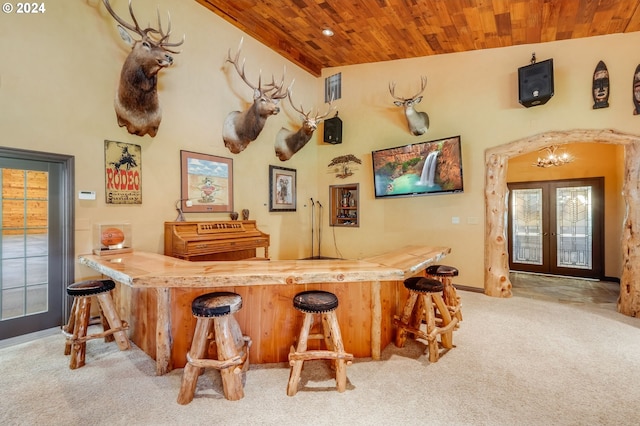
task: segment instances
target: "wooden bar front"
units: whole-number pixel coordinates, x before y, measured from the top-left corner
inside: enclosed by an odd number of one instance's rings
[[[295,341],[301,325],[302,314],[293,308],[292,299],[297,292],[310,289],[319,289],[334,292],[339,298],[337,313],[345,346],[355,357],[379,359],[380,352],[393,338],[392,316],[401,311],[406,294],[402,281],[406,278],[420,273],[430,264],[436,262],[451,251],[446,247],[409,246],[402,249],[361,261],[341,260],[320,260],[262,261],[257,260],[192,262],[152,253],[136,252],[115,256],[82,255],[79,259],[81,263],[121,283],[116,290],[115,298],[121,317],[130,323],[130,340],[157,361],[157,374],[163,374],[172,369],[184,366],[193,335],[196,321],[191,312],[191,302],[199,295],[214,291],[234,291],[243,297],[243,307],[235,315],[244,333],[252,338],[253,343],[250,349],[250,363],[287,362],[290,345]]]

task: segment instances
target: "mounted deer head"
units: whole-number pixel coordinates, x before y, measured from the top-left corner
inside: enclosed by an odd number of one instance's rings
[[[291,98],[291,91],[287,90],[288,98],[293,109],[300,114],[300,118],[303,120],[302,125],[296,132],[283,128],[276,134],[275,152],[277,157],[282,161],[287,161],[297,152],[302,149],[311,138],[318,125],[331,111],[333,98],[329,101],[329,107],[325,113],[321,115],[316,114],[312,119],[310,116],[311,111],[305,113],[301,104],[300,109],[295,107]]]
[[[225,119],[223,130],[223,139],[225,145],[232,153],[236,154],[244,150],[250,142],[256,139],[262,130],[268,117],[279,113],[279,101],[287,96],[287,90],[282,91],[285,79],[285,71],[280,83],[276,83],[272,75],[272,82],[262,86],[260,73],[257,86],[252,85],[245,76],[244,59],[241,66],[238,62],[243,40],[241,39],[237,54],[232,60],[230,49],[226,61],[232,63],[242,79],[254,92],[252,106],[242,112],[233,110]],[[292,82],[289,88],[294,84]]]
[[[157,95],[157,73],[163,68],[170,66],[173,62],[173,58],[169,53],[175,54],[179,53],[168,48],[180,46],[184,41],[184,35],[182,41],[175,43],[168,42],[171,31],[171,21],[169,16],[167,33],[163,32],[161,23],[160,14],[158,9],[158,29],[151,28],[141,29],[133,13],[131,0],[129,0],[129,12],[134,24],[129,24],[117,15],[111,7],[108,0],[102,0],[105,6],[111,15],[119,24],[119,31],[121,36],[132,48],[123,65],[118,88],[114,104],[119,126],[126,126],[128,132],[140,136],[148,135],[155,137],[160,123],[162,114]],[[140,36],[141,40],[134,40],[126,29]]]
[[[415,110],[415,105],[421,102],[422,98],[421,94],[426,87],[427,79],[424,75],[421,78],[421,88],[415,95],[409,98],[405,98],[397,97],[394,92],[395,88],[395,82],[389,83],[389,89],[391,96],[395,99],[394,104],[397,106],[403,106],[410,132],[416,136],[426,133],[429,127],[429,116],[424,112],[419,112]]]

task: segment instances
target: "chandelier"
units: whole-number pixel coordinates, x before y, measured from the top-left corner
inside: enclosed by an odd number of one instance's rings
[[[536,163],[533,164],[534,166],[546,168],[546,167],[559,166],[572,162],[574,158],[569,154],[564,151],[557,153],[557,146],[551,146],[543,149],[542,151],[546,152],[546,156],[542,157],[538,156]]]

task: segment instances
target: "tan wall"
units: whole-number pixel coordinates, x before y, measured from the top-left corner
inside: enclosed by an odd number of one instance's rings
[[[241,154],[233,155],[223,146],[221,125],[229,111],[244,109],[252,100],[253,92],[225,62],[228,49],[235,50],[244,35],[242,58],[246,56],[246,74],[256,85],[260,68],[266,81],[274,74],[278,79],[286,66],[287,85],[294,78],[293,97],[309,109],[315,104],[317,79],[253,40],[194,1],[134,0],[133,7],[140,24],[155,23],[157,5],[166,25],[166,12],[171,11],[173,41],[186,34],[186,40],[172,67],[160,72],[158,88],[163,118],[156,138],[132,136],[117,125],[113,102],[121,66],[129,50],[118,34],[115,22],[99,0],[57,2],[49,7],[44,15],[21,16],[3,14],[0,29],[0,50],[4,53],[0,68],[0,127],[3,132],[1,145],[76,156],[76,190],[97,191],[97,201],[76,200],[76,254],[91,252],[93,224],[131,222],[134,247],[140,250],[163,252],[163,222],[176,219],[175,203],[180,197],[180,149],[233,158],[235,210],[250,209],[250,218],[258,221],[260,229],[272,235],[271,254],[275,257],[294,258],[306,256],[310,253],[308,239],[297,236],[310,234],[310,216],[302,201],[316,195],[317,182],[315,144],[309,144],[303,153],[284,163],[276,159],[273,146],[276,134],[282,126],[292,128],[300,124],[298,116],[287,103],[279,115],[270,117],[261,135]],[[142,206],[110,205],[105,204],[104,139],[141,145],[142,152]],[[268,213],[269,194],[268,189],[269,164],[298,169],[298,212]],[[229,214],[186,213],[187,220],[229,219]],[[129,17],[126,0],[112,0],[113,8],[125,19]],[[76,274],[89,274],[90,270],[80,266]]]
[[[341,181],[321,168],[333,157],[350,153],[364,160],[359,171],[347,180],[360,183],[360,229],[335,228],[335,236],[323,237],[323,255],[332,256],[334,243],[345,257],[362,257],[408,243],[419,242],[451,246],[452,252],[445,261],[461,269],[457,283],[483,288],[484,248],[484,189],[485,177],[484,150],[547,131],[609,128],[633,134],[640,132],[640,117],[633,116],[631,85],[637,60],[628,54],[628,47],[640,41],[640,33],[627,34],[479,51],[327,69],[323,71],[323,77],[342,72],[343,88],[339,108],[344,124],[344,144],[335,147],[323,146],[319,149],[319,184],[321,188]],[[370,151],[412,142],[436,139],[459,134],[462,139],[465,190],[463,194],[384,200],[374,199]],[[554,58],[555,95],[546,105],[525,109],[518,102],[517,68],[528,64],[533,50],[539,60]],[[396,93],[417,91],[421,74],[427,75],[428,81],[424,99],[417,109],[428,112],[431,122],[429,133],[419,138],[409,134],[401,111],[393,105],[387,87],[390,80],[397,81]],[[611,78],[610,108],[593,111],[591,89],[594,68],[600,59],[607,64]],[[621,272],[618,266],[607,263],[606,275],[619,277]],[[620,154],[615,166],[622,173],[624,163]],[[459,224],[452,224],[453,217],[459,218]]]
[[[483,287],[484,219],[484,149],[541,132],[577,128],[611,128],[630,133],[639,133],[640,118],[632,116],[631,81],[638,59],[629,54],[629,47],[640,43],[640,33],[593,38],[326,69],[322,77],[342,72],[342,98],[335,103],[344,124],[343,145],[321,144],[321,133],[290,161],[282,163],[274,157],[273,144],[278,129],[298,125],[298,114],[285,104],[285,112],[269,119],[262,135],[243,152],[234,156],[222,145],[222,122],[230,110],[246,108],[252,93],[224,63],[228,48],[235,49],[243,34],[194,1],[160,0],[133,0],[140,22],[155,22],[156,5],[162,13],[170,9],[175,36],[186,33],[187,39],[172,68],[160,72],[159,94],[164,117],[156,138],[132,136],[117,126],[112,104],[120,68],[128,51],[100,0],[78,2],[55,2],[42,16],[3,15],[0,30],[0,124],[3,145],[76,156],[76,190],[96,190],[97,201],[76,201],[76,253],[90,252],[92,223],[131,221],[135,249],[162,252],[163,222],[175,219],[174,203],[179,197],[180,178],[179,153],[181,149],[234,158],[235,210],[249,208],[260,229],[271,234],[273,258],[296,258],[310,255],[311,211],[307,201],[312,197],[328,207],[328,187],[332,184],[360,183],[360,228],[329,228],[327,207],[322,217],[322,255],[333,256],[339,250],[344,257],[361,258],[413,242],[452,246],[447,262],[460,268],[459,284]],[[373,199],[371,150],[457,135],[462,135],[465,193],[385,201]],[[104,204],[104,139],[138,144],[142,146],[143,204],[135,207]],[[249,79],[256,80],[259,67],[265,76],[279,75],[286,64],[288,81],[295,77],[294,98],[306,105],[323,99],[324,80],[315,78],[245,35],[244,51]],[[540,60],[554,57],[556,96],[546,105],[526,110],[517,103],[517,68],[528,64],[533,50]],[[389,80],[396,80],[398,94],[417,90],[421,73],[429,77],[424,100],[417,108],[429,112],[432,126],[427,135],[417,138],[408,133],[401,111],[393,105],[387,88]],[[269,213],[268,166],[272,164],[298,170],[297,212]],[[594,67],[600,59],[606,61],[611,77],[610,109],[592,111],[591,83]],[[342,181],[326,168],[332,158],[352,153],[364,161],[352,177]],[[228,214],[187,214],[187,220],[227,219]],[[112,1],[120,16],[127,17],[127,1]],[[78,277],[92,273],[86,267],[77,267]],[[606,270],[607,275],[619,276],[619,271]],[[460,224],[452,225],[452,217],[460,217]]]

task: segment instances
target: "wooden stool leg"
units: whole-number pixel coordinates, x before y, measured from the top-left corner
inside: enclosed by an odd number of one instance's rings
[[[400,324],[409,324],[410,319],[412,315],[413,309],[417,299],[418,294],[414,292],[410,292],[407,300],[404,306],[402,315],[400,319]],[[406,340],[407,331],[401,326],[399,326],[396,332],[395,346],[403,348]]]
[[[78,298],[74,297],[69,317],[68,322],[64,327],[63,325],[63,331],[70,334],[73,334],[77,307],[78,305]],[[69,355],[71,354],[72,342],[70,338],[66,338],[64,354]]]
[[[248,371],[250,362],[249,359],[249,350],[251,343],[251,339],[244,336],[235,316],[231,315],[228,321],[231,334],[234,343],[236,348],[236,355],[238,355],[240,351],[245,351],[246,359],[242,365],[241,363],[241,368],[242,372]]]
[[[416,330],[420,330],[422,322],[425,317],[424,311],[425,307],[424,306],[424,302],[425,298],[421,297],[417,297],[414,306],[410,319],[409,325]]]
[[[113,333],[115,339],[120,350],[126,350],[130,348],[130,344],[128,339],[124,330],[122,330],[123,325],[116,311],[113,301],[109,292],[96,295],[102,309],[103,314],[106,318],[111,329],[121,329]]]
[[[91,302],[90,297],[75,297],[78,301],[75,311],[75,317],[73,326],[72,343],[70,365],[70,369],[74,369],[79,368],[85,365],[86,343],[84,338],[87,334],[87,330],[89,325]],[[83,339],[82,341],[78,341],[78,339]]]
[[[345,351],[337,318],[335,311],[333,311],[323,315],[325,317],[329,327],[330,333],[330,339],[332,343],[330,350],[334,351],[340,354],[344,354]],[[344,392],[346,389],[346,378],[347,380],[346,371],[347,361],[343,358],[341,359],[337,359],[335,363],[336,369],[336,383],[338,392]]]
[[[421,293],[420,297],[425,299],[423,301],[424,306],[426,327],[427,327],[426,333],[428,337],[429,362],[437,362],[439,357],[439,352],[436,332],[435,313],[431,295],[430,294],[422,295]]]
[[[443,298],[446,305],[454,308],[455,312],[455,315],[458,319],[458,321],[462,321],[462,315],[460,307],[460,302],[455,288],[452,283],[452,279],[449,277],[443,277],[442,282],[444,287],[443,294]]]
[[[433,303],[438,310],[442,319],[442,323],[440,327],[442,330],[440,334],[441,336],[441,342],[443,347],[449,349],[453,347],[453,329],[452,324],[452,319],[448,308],[440,294],[432,294]]]
[[[194,359],[202,359],[204,357],[208,342],[207,338],[212,320],[211,318],[198,317],[193,339],[189,353],[189,358]],[[187,404],[193,400],[198,378],[200,372],[200,368],[193,365],[187,361],[183,371],[181,386],[177,400],[179,404],[183,405]]]
[[[287,396],[293,396],[296,394],[304,361],[303,359],[290,360],[291,369],[290,372],[290,376],[287,388]],[[313,314],[305,313],[302,327],[300,333],[296,350],[295,351],[299,353],[305,352],[307,349],[307,344],[310,330],[313,324]]]
[[[321,315],[321,319],[323,335],[324,340],[326,349],[330,351],[336,351],[336,349],[332,337],[332,332],[331,325],[329,319],[330,313],[325,313]],[[335,371],[337,368],[337,360],[335,359],[330,360],[331,369]]]
[[[108,321],[102,309],[101,304],[99,304],[100,308],[100,317],[104,333],[105,332],[111,329]],[[104,341],[105,343],[114,342],[115,338],[113,334],[108,334],[104,336]]]
[[[219,316],[213,319],[218,360],[227,360],[238,356],[238,345],[243,345],[242,335],[237,336],[240,329],[232,315]],[[233,367],[224,368],[220,370],[223,385],[223,389],[226,399],[234,401],[242,399],[244,395],[242,381],[242,368],[238,366],[231,366]],[[231,323],[235,323],[234,327]]]

